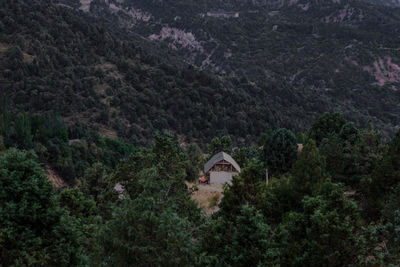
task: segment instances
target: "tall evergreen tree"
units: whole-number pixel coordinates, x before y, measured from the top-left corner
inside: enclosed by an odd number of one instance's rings
[[[215,154],[222,151],[230,154],[232,150],[232,140],[230,136],[223,136],[219,138],[217,137],[216,137],[212,139],[210,144],[207,145],[208,153],[211,158],[214,154]]]
[[[53,188],[47,180],[43,170],[36,161],[36,157],[33,152],[27,152],[10,149],[0,159],[0,262],[6,266],[74,266],[84,264],[85,260],[83,247],[78,243],[81,232],[77,227],[75,219],[67,214],[61,207],[57,199]]]
[[[335,113],[331,114],[327,113],[324,113],[312,126],[309,132],[309,137],[315,140],[318,146],[322,141],[323,139],[328,137],[331,134],[339,134],[343,126],[346,122],[341,113]]]
[[[264,156],[265,164],[271,174],[278,175],[287,172],[291,169],[292,165],[296,160],[298,148],[296,136],[288,129],[283,128],[275,131],[269,136],[265,143],[263,152]]]
[[[303,195],[310,195],[318,191],[321,185],[325,180],[327,176],[325,168],[325,160],[320,155],[317,147],[314,140],[310,139],[303,149],[299,154],[298,158],[293,167],[293,176],[292,180],[293,186],[293,190],[297,191]]]
[[[391,192],[394,192],[394,188],[400,183],[400,131],[398,131],[396,135],[389,144],[387,152],[385,153],[381,162],[375,169],[372,174],[371,180],[365,185],[364,190],[367,196],[368,208],[370,215],[376,217],[380,212],[386,200],[390,195]]]
[[[277,242],[282,246],[281,265],[288,266],[346,266],[359,263],[358,256],[362,253],[364,244],[362,236],[357,231],[359,224],[359,214],[356,203],[346,198],[343,191],[339,185],[328,182],[322,186],[319,194],[315,196],[306,196],[301,203],[301,210],[294,212],[290,212],[285,215],[280,226]]]

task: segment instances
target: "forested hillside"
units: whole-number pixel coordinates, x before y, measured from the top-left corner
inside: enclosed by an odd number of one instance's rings
[[[79,1],[19,1],[1,3],[0,44],[0,80],[4,96],[13,110],[37,113],[57,113],[69,123],[78,121],[111,137],[118,137],[136,144],[150,144],[153,131],[169,129],[189,142],[195,140],[203,144],[215,136],[231,134],[237,142],[252,142],[259,132],[276,127],[286,127],[296,130],[306,130],[314,118],[326,111],[339,111],[360,126],[371,123],[380,128],[386,138],[391,136],[399,122],[398,65],[397,35],[399,12],[395,9],[379,8],[356,2],[346,5],[333,4],[325,6],[314,4],[304,11],[300,2],[293,6],[274,7],[230,2],[203,2],[161,1],[109,2],[93,1],[84,8]],[[220,18],[207,16],[207,10],[222,9],[239,11],[239,18]],[[347,12],[342,21],[333,21],[343,13],[333,13],[344,8]]]
[[[118,136],[132,142],[147,143],[155,130],[169,129],[190,139],[207,140],[217,135],[230,133],[237,137],[248,138],[270,125],[287,124],[295,124],[300,128],[307,123],[291,120],[300,114],[295,106],[283,115],[277,111],[284,108],[283,103],[277,102],[251,83],[236,77],[222,77],[205,70],[201,71],[186,63],[167,49],[157,53],[161,48],[127,30],[111,25],[105,20],[95,18],[62,6],[43,1],[15,1],[2,4],[1,41],[1,82],[3,89],[3,95],[13,108],[19,111],[41,112],[56,112],[69,122],[76,121],[84,123],[113,137]]]
[[[398,265],[400,257],[399,233],[400,221],[399,200],[400,132],[388,143],[384,143],[379,132],[371,127],[357,128],[339,113],[331,114],[327,113],[314,122],[308,133],[296,136],[288,129],[272,129],[260,135],[257,146],[243,147],[233,150],[231,137],[214,138],[207,147],[209,155],[205,156],[195,143],[183,148],[176,138],[167,133],[155,135],[152,148],[134,147],[106,139],[94,139],[87,152],[81,145],[70,148],[74,159],[76,153],[82,156],[77,162],[87,164],[76,180],[76,186],[55,190],[46,178],[42,162],[46,160],[36,147],[44,143],[51,158],[58,155],[54,150],[62,147],[64,138],[80,136],[82,141],[87,140],[87,133],[60,125],[49,131],[45,130],[58,119],[21,116],[13,119],[18,133],[25,132],[25,138],[18,134],[13,138],[7,137],[0,148],[0,259],[3,266],[243,266],[357,266],[361,265],[376,266]],[[190,197],[201,185],[186,184],[196,179],[202,164],[216,151],[224,151],[232,154],[241,167],[240,175],[234,177],[231,185],[225,185],[218,212],[209,217],[199,209]],[[115,167],[107,160],[109,153],[118,149],[126,153],[123,160]],[[28,138],[30,132],[24,131],[30,122],[35,138]],[[35,150],[16,149],[33,143]],[[265,179],[266,167],[270,174],[268,185]],[[304,144],[302,151],[298,152],[298,141]],[[93,158],[93,146],[97,148],[97,157]],[[117,183],[122,190],[115,190]]]
[[[0,1],[0,266],[359,266],[400,266],[400,133],[398,129],[400,121],[400,57],[399,50],[400,10],[358,1],[267,0],[24,0]],[[205,164],[213,155],[222,151],[230,154],[240,166],[240,173],[222,187],[217,198],[212,199],[214,212],[211,216],[193,197],[200,187],[207,188],[209,184],[196,184]]]
[[[256,97],[264,97],[273,100],[273,104],[268,103],[269,107],[283,114],[294,108],[304,116],[298,119],[308,127],[312,114],[330,110],[342,111],[347,117],[361,125],[371,121],[385,132],[392,132],[391,128],[399,123],[398,111],[399,55],[397,47],[400,13],[398,9],[377,6],[357,1],[207,1],[130,1],[94,1],[91,5],[90,13],[99,17],[105,17],[156,43],[162,43],[180,54],[189,62],[202,69],[210,69],[217,73],[235,77],[248,82],[257,90]],[[284,119],[279,123],[297,127]],[[229,15],[229,12],[236,12],[237,16]]]

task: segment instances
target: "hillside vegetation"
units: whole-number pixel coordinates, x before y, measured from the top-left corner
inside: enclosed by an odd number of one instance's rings
[[[400,13],[398,9],[354,1],[258,0],[200,1],[178,0],[143,1],[83,0],[14,0],[0,3],[0,266],[345,266],[400,266],[400,158],[399,101],[400,61],[398,48]],[[195,185],[206,161],[221,150],[230,154],[240,166],[241,172],[219,191],[197,192]]]
[[[315,115],[327,111],[341,111],[347,117],[361,125],[372,122],[387,133],[394,133],[390,128],[399,124],[398,96],[398,87],[400,79],[400,62],[398,44],[400,11],[396,9],[371,5],[363,2],[353,1],[223,1],[127,1],[107,1],[101,5],[96,1],[92,3],[91,13],[98,17],[105,17],[154,42],[164,44],[181,55],[189,62],[202,69],[210,69],[217,73],[229,77],[235,77],[250,84],[253,89],[247,88],[250,97],[263,100],[256,105],[270,107],[263,112],[270,112],[280,111],[276,118],[281,126],[300,127],[308,127]],[[215,16],[218,12],[222,14],[229,11],[238,12],[238,17]],[[287,121],[287,113],[298,122]]]
[[[257,265],[312,266],[399,265],[399,185],[400,132],[386,145],[379,132],[370,127],[360,129],[344,119],[340,113],[330,114],[326,113],[315,122],[307,134],[296,136],[288,129],[273,129],[263,134],[258,142],[263,145],[263,151],[258,147],[241,147],[233,151],[231,137],[214,138],[208,146],[209,156],[215,151],[224,151],[232,154],[241,167],[241,173],[234,177],[231,185],[224,186],[222,199],[218,208],[210,205],[205,211],[219,210],[210,217],[200,210],[190,198],[202,203],[194,188],[187,189],[186,183],[195,181],[205,159],[197,144],[181,147],[176,138],[166,132],[156,136],[152,148],[134,148],[121,142],[118,150],[128,152],[115,168],[106,161],[108,153],[117,149],[106,139],[106,147],[93,143],[105,156],[93,159],[93,148],[87,151],[79,147],[71,147],[74,162],[76,153],[88,156],[77,161],[83,164],[84,172],[76,178],[76,186],[55,191],[46,178],[42,164],[46,158],[36,152],[43,129],[32,140],[36,151],[15,149],[21,146],[20,139],[8,139],[0,148],[0,257],[2,264],[9,266],[29,265],[64,266],[157,266],[161,265],[196,266],[232,266]],[[60,141],[67,136],[60,131],[50,142]],[[213,206],[219,202],[220,195],[214,195],[210,202]],[[305,145],[301,152],[297,152],[299,140]],[[265,180],[266,167],[270,173],[269,184]],[[60,155],[49,149],[50,159]],[[65,169],[64,173],[73,173],[74,169]],[[27,132],[26,124],[20,129]],[[116,191],[117,183],[122,190]]]
[[[314,118],[325,111],[338,110],[358,125],[372,123],[381,129],[386,138],[393,134],[399,119],[397,82],[398,74],[398,51],[394,48],[399,15],[397,9],[378,8],[355,2],[348,7],[364,12],[363,20],[359,21],[352,17],[340,23],[320,20],[342,6],[335,4],[329,5],[321,10],[321,5],[314,5],[306,12],[297,5],[278,8],[247,5],[239,5],[240,17],[224,19],[198,15],[210,9],[233,8],[233,4],[197,2],[190,8],[184,8],[179,1],[162,2],[136,1],[137,9],[133,9],[129,0],[122,4],[93,1],[91,5],[92,13],[82,11],[78,2],[68,1],[75,9],[50,1],[29,1],[19,0],[1,4],[0,67],[2,91],[13,109],[20,111],[59,113],[67,122],[79,121],[112,137],[118,136],[133,143],[149,144],[153,131],[167,129],[186,138],[187,143],[194,139],[203,144],[214,136],[230,134],[239,142],[251,142],[257,134],[271,127],[286,127],[298,130],[306,129]],[[181,18],[171,20],[172,13]]]

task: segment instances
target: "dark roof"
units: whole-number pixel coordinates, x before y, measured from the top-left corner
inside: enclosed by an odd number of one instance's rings
[[[240,167],[236,161],[228,154],[224,152],[220,152],[216,154],[204,165],[204,173],[206,173],[217,163],[222,160],[224,160],[232,164],[235,169],[239,172],[241,171]]]

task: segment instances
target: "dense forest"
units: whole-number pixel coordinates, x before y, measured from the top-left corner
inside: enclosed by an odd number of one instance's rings
[[[364,127],[370,123],[381,130],[384,138],[389,139],[395,133],[399,120],[399,99],[397,75],[398,52],[395,48],[400,15],[397,9],[379,8],[357,2],[351,3],[364,12],[364,21],[347,20],[342,23],[326,23],[319,20],[342,6],[328,5],[317,18],[313,20],[321,5],[315,5],[306,13],[298,13],[298,8],[288,7],[273,11],[262,5],[256,15],[248,5],[240,6],[241,15],[237,20],[202,17],[194,13],[221,7],[229,8],[235,4],[220,6],[220,2],[210,3],[205,1],[203,7],[193,4],[192,8],[185,8],[180,1],[160,1],[161,6],[154,1],[134,1],[135,5],[159,17],[144,21],[128,21],[123,11],[110,12],[110,2],[93,1],[90,7],[93,12],[78,11],[79,1],[66,1],[72,8],[54,1],[34,0],[1,1],[0,12],[0,81],[3,96],[15,112],[30,112],[36,114],[57,113],[69,124],[79,122],[112,138],[118,137],[130,143],[151,146],[153,132],[167,129],[189,142],[198,142],[202,147],[215,136],[231,135],[238,144],[250,144],[260,133],[272,128],[285,127],[302,132],[310,127],[312,121],[326,111],[339,111],[359,127]],[[163,41],[151,40],[148,35],[161,33],[162,25],[178,29],[172,34],[181,37],[179,29],[186,26],[187,30],[180,41],[185,42],[191,30],[205,53],[189,52],[176,44],[177,49],[171,48],[170,37]],[[376,84],[374,62],[382,59],[382,75],[389,75],[382,85]],[[182,20],[167,20],[171,14],[163,10],[175,12]],[[127,9],[131,11],[130,2],[126,0]]]
[[[395,266],[400,265],[400,96],[400,59],[399,48],[400,10],[359,1],[273,0],[158,0],[87,0],[0,0],[0,266],[373,266]],[[222,151],[230,154],[241,167],[241,172],[222,188],[221,199],[213,199],[216,209],[210,215],[193,197],[202,185],[196,185],[205,163],[215,154]],[[374,3],[397,5],[395,1],[370,0]]]
[[[370,122],[380,129],[386,137],[393,136],[395,127],[399,124],[398,110],[399,54],[397,45],[399,41],[400,16],[399,9],[371,5],[364,2],[347,0],[337,1],[326,0],[322,1],[305,0],[247,1],[243,0],[213,1],[204,0],[196,1],[181,1],[167,0],[157,1],[135,0],[111,1],[93,1],[90,7],[90,14],[98,17],[105,18],[130,30],[153,42],[164,45],[181,55],[186,61],[203,70],[210,70],[224,77],[234,77],[250,85],[245,89],[247,96],[255,101],[260,113],[274,114],[274,118],[260,119],[277,122],[279,127],[287,127],[305,130],[310,127],[310,123],[325,111],[339,111],[360,126],[365,126]],[[230,11],[237,12],[237,17],[223,17]],[[249,114],[249,110],[242,108],[243,112],[238,118],[244,121],[243,114]],[[229,134],[238,135],[231,128],[227,128]],[[238,84],[233,84],[235,92]]]
[[[400,264],[400,216],[398,191],[400,186],[400,132],[388,143],[383,143],[381,133],[372,127],[358,128],[338,113],[326,113],[315,122],[307,133],[296,134],[286,128],[272,129],[262,134],[254,147],[232,148],[231,137],[214,138],[207,147],[209,155],[217,151],[225,151],[232,154],[242,167],[241,173],[233,178],[232,184],[225,186],[219,211],[207,217],[189,197],[196,187],[188,187],[186,182],[195,180],[206,157],[195,143],[182,148],[176,137],[166,132],[155,134],[152,148],[136,147],[115,140],[105,139],[94,132],[88,132],[77,126],[69,129],[56,118],[25,115],[16,117],[10,131],[3,131],[0,158],[0,256],[1,266],[219,266],[340,266]],[[71,177],[78,174],[71,186],[55,190],[46,177],[43,165],[48,161],[57,163],[59,158],[67,158],[71,164],[81,162],[81,166],[61,169]],[[68,146],[64,141],[78,136],[88,145]],[[123,158],[118,164],[108,160],[111,155]],[[269,184],[265,180],[265,168],[270,170]],[[298,153],[298,141],[305,145]],[[123,187],[123,192],[115,189],[117,183]],[[9,116],[3,114],[2,126]]]

